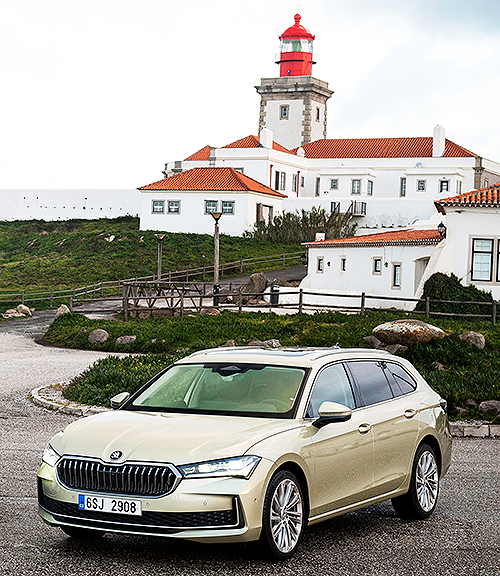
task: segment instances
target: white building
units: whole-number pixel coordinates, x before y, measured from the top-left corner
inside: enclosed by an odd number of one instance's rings
[[[274,213],[280,211],[284,195],[229,167],[201,167],[188,170],[140,188],[142,199],[140,226],[141,230],[167,230],[171,232],[198,233],[212,234],[214,230],[214,221],[210,214],[221,212],[220,225],[220,233],[237,236],[256,221],[272,219]]]

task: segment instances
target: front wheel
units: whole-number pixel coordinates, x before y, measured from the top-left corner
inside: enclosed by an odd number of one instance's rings
[[[432,447],[426,444],[421,444],[417,450],[412,469],[412,473],[409,490],[406,494],[392,499],[392,504],[397,514],[403,519],[423,519],[429,517],[433,512],[436,506],[439,492],[439,472],[436,455]]]
[[[272,557],[282,560],[288,558],[293,555],[299,543],[305,525],[305,508],[303,494],[300,484],[294,475],[288,471],[283,470],[276,473],[271,479],[266,494],[264,504],[261,542]]]

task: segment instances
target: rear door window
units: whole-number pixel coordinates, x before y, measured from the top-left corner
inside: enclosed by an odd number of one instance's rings
[[[397,364],[388,362],[389,363],[385,363],[388,377],[395,396],[399,396],[410,393],[416,390],[417,385],[415,381],[404,368]]]
[[[348,368],[354,378],[360,394],[363,405],[370,405],[392,399],[393,395],[390,385],[384,373],[383,363],[374,361],[353,361],[347,363]]]

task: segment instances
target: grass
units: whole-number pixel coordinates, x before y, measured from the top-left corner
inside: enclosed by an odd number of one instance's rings
[[[279,339],[283,346],[332,346],[338,343],[343,347],[366,347],[364,339],[376,325],[389,320],[401,318],[404,314],[373,312],[363,317],[332,312],[310,315],[279,316],[272,313],[242,313],[224,312],[218,316],[202,316],[178,318],[135,319],[128,322],[113,320],[90,320],[78,314],[63,315],[53,323],[45,337],[51,343],[64,346],[110,351],[123,351],[147,354],[137,360],[112,358],[99,361],[90,369],[72,382],[66,393],[69,399],[97,404],[108,405],[110,396],[122,390],[135,391],[153,374],[177,358],[200,349],[220,346],[231,339],[238,345],[244,345],[253,340]],[[500,326],[494,326],[487,322],[454,320],[431,320],[448,333],[446,337],[426,345],[412,345],[402,355],[412,362],[436,391],[446,398],[452,411],[455,406],[463,406],[469,398],[479,403],[484,400],[500,400]],[[483,333],[486,339],[485,350],[470,347],[459,340],[458,334],[471,329]],[[105,344],[90,346],[88,336],[95,328],[104,328],[111,336]],[[124,335],[137,335],[134,343],[116,347],[115,339]]]

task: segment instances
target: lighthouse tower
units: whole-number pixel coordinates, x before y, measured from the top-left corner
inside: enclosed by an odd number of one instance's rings
[[[264,128],[269,128],[273,133],[275,141],[291,149],[315,140],[326,138],[327,132],[327,101],[333,93],[328,87],[327,83],[312,77],[313,53],[313,42],[316,37],[300,24],[301,15],[295,14],[295,24],[280,35],[280,57],[278,63],[280,67],[280,78],[261,78],[261,85],[255,87],[261,98],[259,132]]]

